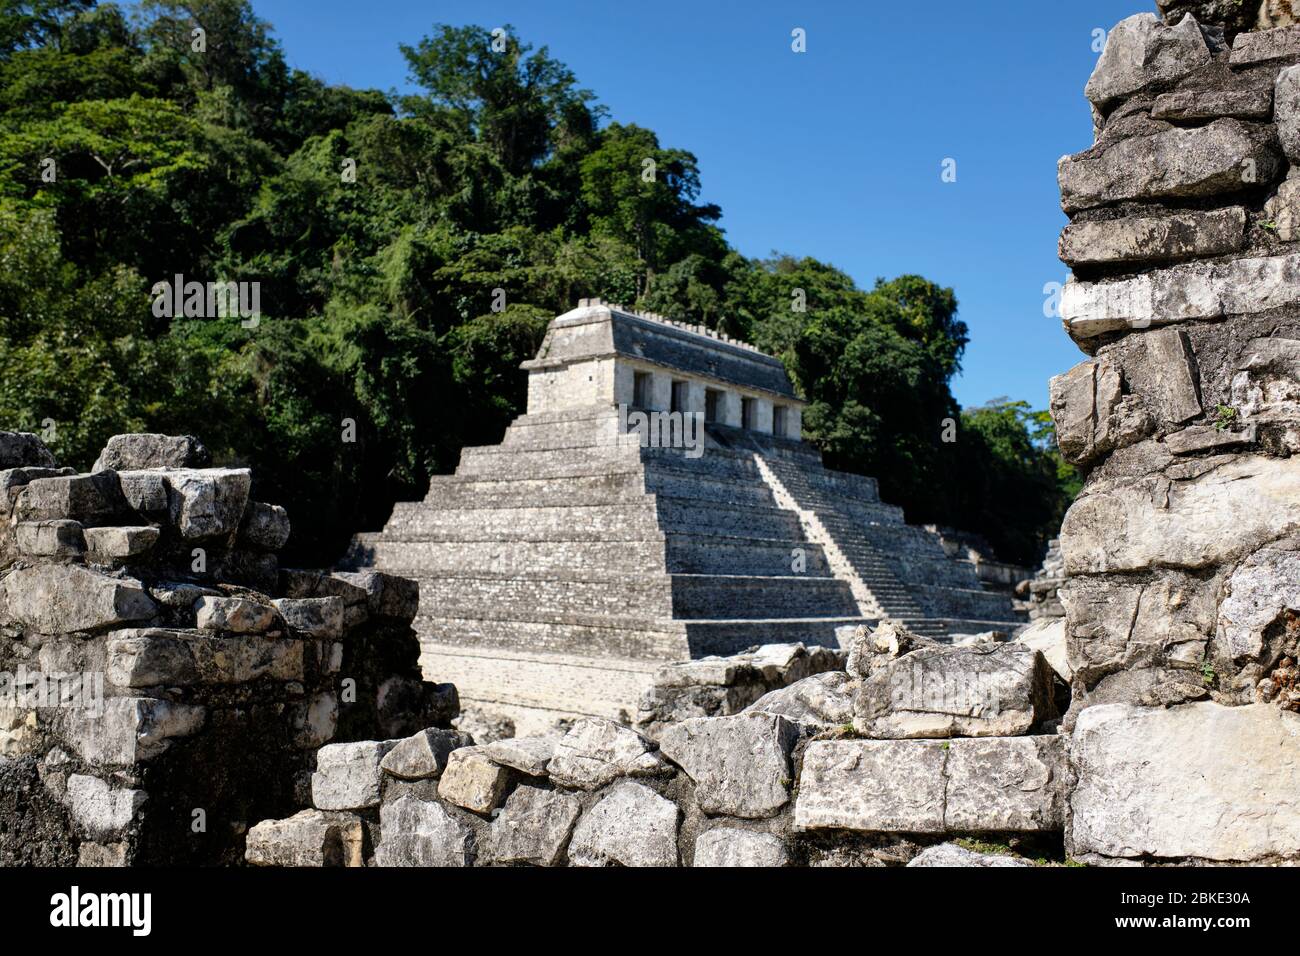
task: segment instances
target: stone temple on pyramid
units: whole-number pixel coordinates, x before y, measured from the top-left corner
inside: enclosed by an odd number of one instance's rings
[[[497,446],[464,448],[456,474],[434,477],[425,501],[397,504],[383,532],[357,536],[349,560],[415,578],[420,584],[419,630],[425,674],[457,685],[463,704],[512,718],[521,733],[576,714],[628,718],[654,674],[665,663],[740,651],[759,644],[795,642],[836,646],[848,628],[890,617],[934,639],[1008,628],[1018,623],[1007,595],[983,589],[972,563],[948,557],[935,533],[906,524],[900,508],[881,502],[874,479],[825,469],[818,452],[801,441],[801,402],[780,360],[714,332],[584,299],[577,308],[551,321],[537,357],[522,364],[529,376],[527,413],[514,420]]]

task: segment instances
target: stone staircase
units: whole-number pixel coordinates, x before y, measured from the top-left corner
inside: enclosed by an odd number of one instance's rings
[[[641,447],[636,436],[619,435],[616,409],[586,408],[519,416],[498,446],[464,449],[456,475],[434,477],[424,502],[398,504],[383,533],[358,535],[348,560],[353,566],[370,565],[415,578],[422,587],[418,619],[426,670],[458,685],[463,700],[490,704],[528,726],[568,713],[624,717],[656,668],[665,662],[737,652],[758,644],[798,641],[835,646],[842,628],[891,616],[923,635],[944,639],[960,615],[939,613],[953,602],[923,597],[931,585],[960,590],[969,580],[924,532],[904,525],[901,509],[880,502],[874,480],[825,470],[818,455],[797,442],[773,439],[760,448],[740,430],[709,426],[705,454],[693,459],[682,449]],[[891,533],[906,545],[906,559],[880,554],[872,531],[892,548]],[[923,574],[915,584],[899,577],[904,568]]]

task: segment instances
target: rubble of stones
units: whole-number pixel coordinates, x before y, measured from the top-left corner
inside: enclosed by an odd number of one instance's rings
[[[0,716],[0,863],[100,865],[239,862],[250,823],[307,805],[316,749],[330,741],[394,735],[449,722],[458,713],[454,687],[424,683],[418,667],[418,642],[410,626],[419,602],[415,583],[378,572],[349,574],[279,568],[276,553],[290,537],[290,523],[284,509],[252,500],[249,469],[208,467],[208,452],[195,438],[128,434],[112,438],[89,474],[58,467],[46,446],[34,435],[0,431]]]
[[[952,844],[960,836],[1060,851],[1071,776],[1065,737],[1056,732],[1064,684],[1039,651],[1014,642],[943,646],[889,621],[856,629],[846,654],[800,645],[774,645],[732,657],[683,663],[676,679],[663,674],[658,684],[685,691],[668,702],[671,712],[643,710],[642,732],[606,719],[584,717],[556,734],[501,740],[480,746],[463,731],[429,729],[405,738],[328,745],[320,749],[312,782],[313,809],[255,825],[248,835],[246,859],[253,864],[289,866],[541,866],[1032,865],[1014,854],[990,854]],[[756,681],[781,682],[782,675],[798,679],[747,702]]]
[[[1294,684],[1300,602],[1300,273],[1300,30],[1287,3],[1219,3],[1162,2],[1167,18],[1138,14],[1115,27],[1086,88],[1096,122],[1096,145],[1059,162],[1062,204],[1071,221],[1060,238],[1060,256],[1074,270],[1059,303],[1066,331],[1090,358],[1051,382],[1051,404],[1062,454],[1086,474],[1084,489],[1065,517],[1059,540],[1066,579],[1060,586],[1073,702],[1064,719],[1080,784],[1071,797],[1070,851],[1080,857],[1137,861],[1292,861],[1300,857],[1300,693]]]
[[[1059,538],[1049,542],[1048,549],[1040,568],[1033,577],[1020,581],[1017,586],[1017,595],[1027,600],[1027,611],[1030,622],[1063,618],[1065,613],[1059,599],[1059,589],[1066,579],[1064,558],[1061,553]]]

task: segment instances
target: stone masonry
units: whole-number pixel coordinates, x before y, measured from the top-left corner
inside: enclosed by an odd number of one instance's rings
[[[1039,652],[1020,643],[979,642],[960,647],[937,643],[890,621],[873,628],[859,626],[846,641],[848,654],[797,646],[773,647],[727,659],[671,665],[684,671],[713,671],[663,682],[663,688],[712,686],[747,696],[749,683],[803,676],[732,710],[739,698],[678,697],[646,734],[600,717],[579,718],[567,730],[478,744],[461,731],[427,729],[406,738],[326,745],[318,754],[312,785],[313,808],[258,824],[248,832],[245,859],[256,865],[424,867],[539,866],[707,867],[1032,865],[1025,856],[1060,862],[1067,799],[1073,783],[1065,736],[1057,732],[1059,680]],[[1006,848],[1003,854],[977,853],[950,842],[967,836]]]
[[[330,742],[403,735],[428,726],[447,726],[457,713],[455,688],[422,682],[412,621],[419,601],[415,583],[373,570],[355,575],[279,568],[276,554],[291,533],[284,509],[252,500],[249,469],[207,467],[207,451],[193,438],[147,435],[116,436],[88,475],[59,468],[36,436],[0,432],[0,762],[0,864],[85,865],[229,864],[240,861],[249,824],[307,806],[317,747]]]
[[[1300,273],[1300,30],[1276,4],[1162,3],[1171,16],[1135,15],[1115,27],[1087,88],[1098,129],[1093,147],[1059,162],[1062,201],[1071,221],[1060,238],[1061,257],[1074,271],[1060,302],[1065,328],[1089,358],[1051,382],[1051,401],[1062,453],[1086,471],[1086,485],[1064,520],[1060,538],[1065,580],[1060,586],[1074,699],[1066,718],[1079,785],[1072,795],[1067,844],[1079,858],[1101,860],[1264,862],[1300,859],[1300,687],[1296,683],[1300,628]]]
[[[905,523],[900,509],[881,502],[873,479],[829,471],[800,437],[801,407],[781,362],[748,346],[697,328],[587,300],[552,322],[537,358],[528,362],[529,404],[498,446],[464,449],[456,475],[433,478],[426,501],[398,505],[382,534],[359,535],[348,560],[416,578],[423,594],[419,619],[426,671],[455,682],[465,703],[502,713],[523,729],[548,727],[558,718],[583,714],[630,720],[660,665],[772,643],[838,644],[838,630],[887,617],[932,636],[1005,630],[1017,623],[1008,596],[985,590],[972,563],[947,556],[937,535]],[[640,412],[663,425],[659,440],[633,422]]]

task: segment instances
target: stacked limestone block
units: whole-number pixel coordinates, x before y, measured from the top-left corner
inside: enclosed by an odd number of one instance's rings
[[[656,739],[660,729],[671,723],[697,717],[731,715],[739,712],[766,694],[820,673],[844,670],[846,652],[840,649],[794,643],[762,645],[731,656],[713,656],[663,666],[655,675],[653,684],[642,696],[636,719],[636,729]]]
[[[322,747],[312,785],[314,810],[256,825],[248,835],[247,860],[266,865],[483,866],[745,866],[905,864],[927,847],[962,835],[1060,850],[1069,777],[1063,737],[1055,733],[1058,681],[1039,653],[1018,644],[941,645],[889,623],[855,635],[847,670],[825,670],[765,695],[734,715],[693,717],[662,723],[655,740],[603,718],[581,718],[562,734],[501,740],[481,747],[458,731],[426,730],[411,737]],[[932,851],[916,865],[970,865],[970,853],[949,845]],[[360,849],[366,832],[376,841],[373,856]]]
[[[33,435],[0,434],[0,673],[0,863],[87,864],[221,863],[240,860],[246,824],[303,805],[316,748],[331,740],[401,734],[455,717],[455,689],[424,684],[419,675],[417,639],[410,627],[419,599],[414,583],[373,571],[354,575],[278,569],[276,554],[291,532],[284,509],[251,500],[248,469],[207,467],[207,452],[195,439],[132,434],[113,438],[89,475],[57,469],[47,449]]]
[[[1091,358],[1052,381],[1052,409],[1063,454],[1087,472],[1085,488],[1065,518],[1060,541],[1068,580],[1061,588],[1075,701],[1068,716],[1080,785],[1073,795],[1070,836],[1074,853],[1101,860],[1199,860],[1256,862],[1300,859],[1300,717],[1294,680],[1300,625],[1300,317],[1300,26],[1240,32],[1273,21],[1273,5],[1182,3],[1166,23],[1147,13],[1117,25],[1086,89],[1098,123],[1096,146],[1059,163],[1063,207],[1072,219],[1061,238],[1061,256],[1075,271],[1060,301],[1066,330]]]

